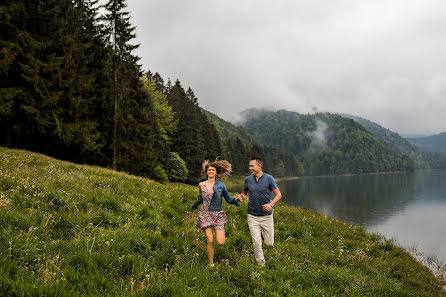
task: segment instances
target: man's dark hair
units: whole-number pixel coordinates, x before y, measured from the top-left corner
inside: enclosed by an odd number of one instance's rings
[[[253,156],[255,157],[251,157],[250,161],[255,160],[258,164],[258,165],[262,167],[263,166],[263,162],[261,158],[259,157]]]

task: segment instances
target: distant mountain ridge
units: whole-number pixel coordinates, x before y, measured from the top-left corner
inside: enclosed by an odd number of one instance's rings
[[[417,138],[407,138],[408,141],[419,148],[420,150],[430,152],[437,152],[441,153],[446,154],[446,132],[430,136]]]
[[[206,115],[216,126],[228,148],[232,150],[245,146],[248,152],[250,144],[258,147],[253,150],[259,152],[259,144],[271,156],[275,156],[274,163],[279,160],[277,151],[273,154],[271,149],[278,148],[282,154],[289,151],[303,164],[305,175],[327,175],[351,173],[359,173],[437,168],[446,168],[446,155],[440,153],[424,152],[418,147],[396,133],[369,120],[356,116],[345,114],[332,114],[328,113],[304,114],[284,110],[274,111],[268,111],[254,108],[243,111],[243,117],[247,120],[239,126],[233,124],[220,118],[216,115],[206,111]]]
[[[245,112],[244,116],[247,120],[242,125],[245,129],[263,144],[274,145],[281,149],[292,152],[298,159],[303,161],[306,175],[325,175],[406,170],[415,170],[415,163],[408,155],[395,153],[385,141],[377,138],[364,127],[352,119],[335,114],[325,113],[309,114],[305,115],[284,110],[270,111],[252,109]]]
[[[385,128],[378,124],[366,119],[356,116],[346,114],[342,114],[342,116],[350,118],[354,120],[371,132],[376,137],[384,141],[398,154],[403,154],[409,156],[416,162],[417,169],[438,168],[446,168],[446,133],[427,137],[417,138],[411,138],[409,139],[401,137],[398,133],[390,131],[389,129]]]
[[[353,119],[355,121],[364,127],[376,137],[386,142],[395,152],[400,154],[411,155],[419,152],[418,148],[399,135],[399,134],[388,129],[376,123],[358,116],[351,115],[347,114],[340,114],[341,116]]]

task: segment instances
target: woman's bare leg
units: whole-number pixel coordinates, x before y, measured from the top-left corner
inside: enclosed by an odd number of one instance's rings
[[[224,229],[222,230],[215,230],[216,238],[216,240],[217,244],[221,246],[224,245],[225,241],[225,231]]]
[[[212,228],[208,228],[204,230],[206,236],[207,242],[207,253],[210,264],[213,264],[214,252],[214,238],[212,230]]]

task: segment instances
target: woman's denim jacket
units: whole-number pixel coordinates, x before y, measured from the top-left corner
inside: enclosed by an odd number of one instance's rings
[[[230,204],[235,204],[238,208],[239,204],[235,198],[231,198],[228,192],[224,183],[217,180],[216,180],[214,185],[214,189],[213,196],[212,196],[209,208],[210,211],[221,211],[222,209],[222,196],[225,198],[226,202]],[[197,199],[191,208],[195,210],[198,206],[198,205],[202,203],[202,199],[201,194],[199,194]]]

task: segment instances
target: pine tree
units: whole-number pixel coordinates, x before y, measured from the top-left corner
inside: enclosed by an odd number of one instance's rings
[[[173,134],[175,133],[177,126],[177,121],[171,106],[169,106],[166,95],[165,95],[159,91],[155,83],[146,75],[141,79],[145,93],[153,105],[154,113],[154,119],[156,123],[156,134],[154,146],[157,148],[159,161],[166,166],[168,158],[170,158],[170,153]]]
[[[178,121],[177,130],[173,137],[172,151],[176,151],[186,163],[189,173],[187,181],[194,184],[201,174],[201,163],[206,159],[213,161],[219,156],[223,156],[223,148],[221,139],[214,125],[207,120],[207,118],[198,105],[198,101],[194,99],[193,91],[186,93],[178,80],[177,80],[170,90],[167,96],[168,101],[173,110]]]
[[[79,40],[85,46],[82,48],[83,56],[83,61],[77,62],[82,65],[84,78],[80,81],[84,83],[80,90],[83,98],[89,98],[88,103],[89,116],[90,120],[94,120],[96,128],[97,144],[99,151],[91,152],[84,156],[82,161],[108,167],[111,162],[111,128],[114,123],[110,119],[110,115],[112,111],[112,104],[109,98],[111,97],[110,86],[112,83],[111,76],[106,74],[110,72],[111,66],[110,60],[111,52],[110,47],[107,46],[106,31],[103,25],[98,19],[99,12],[98,0],[74,0],[73,4],[77,11],[78,17],[78,25],[80,32]]]
[[[112,147],[112,167],[115,171],[117,167],[118,133],[118,121],[123,118],[119,114],[120,101],[124,100],[129,94],[128,88],[132,83],[129,81],[135,73],[141,72],[137,63],[138,57],[132,55],[132,51],[140,45],[131,45],[130,42],[135,36],[134,32],[135,28],[131,26],[129,12],[123,10],[127,7],[124,0],[109,0],[104,6],[106,13],[102,19],[106,22],[107,32],[109,37],[109,41],[112,49],[112,68],[113,86],[112,90],[113,96],[113,124]],[[130,74],[130,78],[125,75]]]
[[[146,72],[146,77],[152,81],[155,85],[157,90],[161,93],[163,94],[167,94],[167,87],[166,87],[163,79],[159,73],[158,72],[154,73],[153,74],[150,70]]]
[[[0,144],[8,146],[16,146],[17,144],[13,130],[17,130],[18,126],[17,111],[17,99],[24,91],[19,79],[20,75],[18,62],[21,55],[20,36],[25,27],[23,23],[25,19],[26,11],[23,3],[13,0],[5,0],[0,6],[0,98]]]

